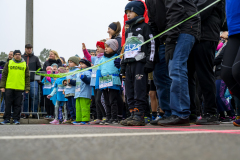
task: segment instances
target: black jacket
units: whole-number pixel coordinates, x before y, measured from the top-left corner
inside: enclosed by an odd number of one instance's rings
[[[59,66],[57,67],[61,67],[62,65],[62,63],[60,59],[56,60],[54,60],[50,59],[46,61],[43,66],[43,71],[46,71],[46,69],[49,65],[50,66],[55,63]]]
[[[192,0],[146,0],[146,4],[148,8],[149,24],[153,30],[154,34],[156,35],[164,31],[165,30],[170,28],[189,17],[198,12],[198,10],[196,4],[194,4]],[[162,36],[161,35],[160,43],[163,43],[164,40],[167,43],[175,43],[180,33],[184,33],[192,35],[198,40],[200,40],[201,28],[200,19],[200,15],[193,16],[194,17],[171,30],[166,33]]]
[[[131,24],[130,23],[129,29],[125,32],[125,36],[126,40],[128,37],[128,33],[132,33],[132,36],[138,36],[139,34],[143,36],[144,40],[145,41],[146,41],[153,37],[153,34],[151,29],[149,25],[144,22],[144,18],[140,16],[138,16],[137,18],[136,16],[136,21]],[[153,40],[141,46],[141,52],[144,52],[146,57],[146,58],[139,60],[139,62],[148,63],[146,64],[148,68],[153,68],[154,66],[155,47],[155,41]],[[135,58],[124,59],[124,57],[121,62],[121,69],[125,70],[126,65],[127,63],[131,63],[136,61]]]
[[[26,62],[29,68],[29,71],[37,71],[40,67],[41,69],[41,65],[38,57],[33,54],[35,53],[33,53],[29,55],[28,56],[25,52],[24,55],[22,57]],[[35,73],[34,72],[30,72],[30,82],[34,81],[34,77]]]
[[[200,13],[201,17],[201,40],[214,41],[218,42],[219,40],[219,35],[221,28],[221,14],[222,10],[221,5],[222,2],[220,2],[212,6],[204,11]],[[216,1],[214,0],[198,0],[197,6],[200,11],[202,9],[214,2]]]

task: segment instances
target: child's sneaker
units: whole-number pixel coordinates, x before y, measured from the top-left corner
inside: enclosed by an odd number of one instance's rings
[[[238,116],[237,115],[236,120],[239,120],[240,118],[240,116]]]
[[[150,123],[151,119],[150,117],[144,117],[145,123],[147,123],[145,124]]]
[[[66,118],[62,123],[62,124],[66,124],[67,120]]]
[[[47,120],[49,119],[49,116],[47,115],[43,118]]]
[[[132,120],[128,121],[127,124],[129,126],[145,126],[146,124],[145,125],[144,115],[143,114],[139,112],[135,112],[133,117]]]
[[[59,124],[59,121],[55,119],[49,123],[55,125]]]
[[[54,116],[50,116],[52,115],[48,116],[49,121],[50,120],[54,119]]]
[[[124,120],[120,121],[120,124],[126,126],[128,126],[128,121],[132,120],[134,115],[134,112],[131,112],[131,113],[130,117],[129,117]]]
[[[233,122],[235,119],[235,117],[226,117],[225,119],[220,122],[224,124],[229,124],[233,123]]]
[[[109,119],[111,120],[107,120],[105,123],[105,125],[114,124],[118,124],[118,120],[116,119]]]
[[[91,124],[89,122],[81,122],[80,125],[84,125]]]
[[[218,121],[222,122],[223,121],[227,118],[221,117],[219,117]]]
[[[98,124],[103,125],[104,125],[107,120],[105,117],[104,117],[100,123]]]
[[[95,120],[91,122],[90,121],[90,125],[96,125],[100,124],[101,120],[97,119]]]
[[[240,119],[236,120],[233,122],[234,127],[235,126],[238,127],[240,127]]]
[[[13,120],[13,124],[18,125],[21,123],[17,120]]]
[[[78,121],[75,121],[71,124],[76,125],[80,125],[82,123]]]
[[[10,124],[10,120],[4,120],[4,121],[0,123],[2,125],[9,125]]]

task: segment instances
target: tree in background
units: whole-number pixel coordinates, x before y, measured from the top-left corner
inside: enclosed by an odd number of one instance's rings
[[[8,57],[8,54],[4,53],[6,52],[1,52],[0,57],[0,61],[7,61]]]
[[[39,59],[42,66],[43,66],[43,65],[48,58],[49,57],[49,53],[51,49],[48,49],[44,48],[40,53]]]

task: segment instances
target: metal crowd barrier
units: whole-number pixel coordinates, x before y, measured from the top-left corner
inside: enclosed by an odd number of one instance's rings
[[[30,87],[30,90],[28,94],[24,93],[23,95],[23,99],[22,104],[21,114],[24,114],[29,116],[32,115],[36,115],[39,120],[39,116],[42,115],[47,114],[45,106],[45,100],[44,98],[40,98],[43,96],[42,91],[42,85],[40,85],[37,83],[38,86],[37,87],[34,85],[36,85],[35,81],[41,81],[41,76],[35,74],[35,71],[30,71],[30,74],[33,74],[34,72],[34,82],[32,87]],[[1,89],[0,92],[0,109],[0,113],[4,113],[5,107],[5,100],[4,93],[1,93]],[[35,111],[35,108],[34,103],[35,105],[36,95],[37,97],[38,103],[37,107],[37,111]],[[36,87],[38,89],[38,93],[36,94],[34,94],[36,91]],[[31,92],[33,95],[33,98],[31,98],[31,97]],[[0,69],[1,72],[3,70],[1,69]],[[27,96],[28,96],[28,98],[24,97]],[[44,101],[43,102],[43,103],[40,102]],[[42,72],[45,73],[47,72]],[[27,103],[27,108],[26,106]],[[32,106],[30,105],[32,104]],[[42,103],[42,107],[41,105]],[[30,103],[31,101],[31,104]]]

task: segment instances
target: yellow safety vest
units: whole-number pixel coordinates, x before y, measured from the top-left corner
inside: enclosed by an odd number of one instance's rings
[[[6,89],[24,90],[25,90],[25,77],[26,63],[25,61],[20,63],[17,63],[12,60],[10,60],[8,66],[8,75],[6,83]]]

